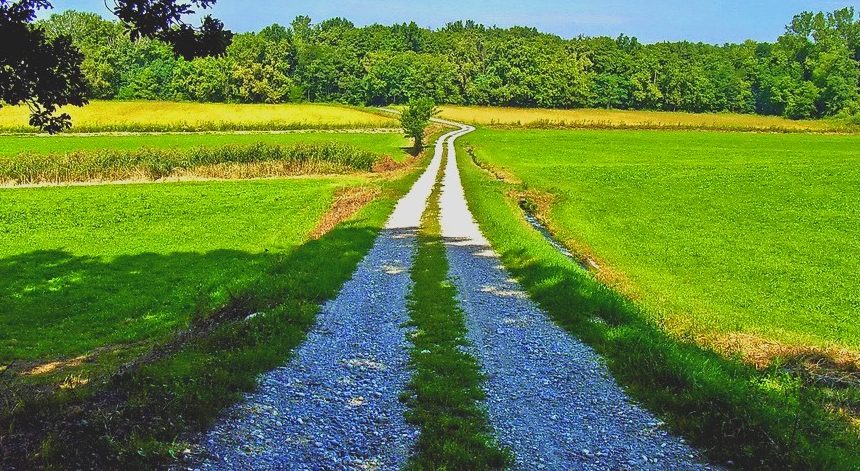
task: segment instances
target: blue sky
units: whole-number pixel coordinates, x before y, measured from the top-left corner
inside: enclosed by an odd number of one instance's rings
[[[219,0],[212,12],[234,31],[254,31],[274,22],[287,25],[296,15],[308,15],[316,21],[336,16],[346,17],[358,25],[377,23],[388,24],[413,20],[423,26],[438,27],[456,19],[473,19],[484,24],[501,26],[522,25],[531,26],[566,37],[572,37],[580,34],[616,36],[621,33],[636,36],[644,42],[684,39],[714,43],[739,42],[748,39],[774,41],[794,14],[806,10],[831,10],[847,6],[860,10],[860,0],[669,0],[659,1],[637,0],[508,0],[487,1],[473,0],[434,0],[430,1],[402,0],[373,1],[363,0],[324,1],[314,0]],[[108,14],[103,0],[53,0],[56,10],[75,9]]]

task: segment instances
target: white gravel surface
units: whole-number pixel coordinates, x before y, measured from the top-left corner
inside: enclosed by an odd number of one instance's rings
[[[632,402],[614,380],[595,352],[559,328],[536,305],[506,271],[476,223],[467,205],[455,156],[454,137],[449,143],[449,153],[443,181],[440,219],[452,276],[459,292],[459,302],[463,308],[472,350],[488,377],[484,385],[489,419],[501,444],[512,450],[516,459],[515,469],[591,470],[622,469],[705,469],[696,452],[681,439],[667,433],[658,419]]]
[[[398,469],[405,464],[418,432],[404,421],[405,406],[398,399],[409,379],[407,334],[404,324],[409,320],[406,297],[411,286],[410,271],[416,246],[416,232],[436,179],[443,155],[443,137],[428,168],[405,197],[399,202],[373,247],[336,299],[324,305],[311,332],[287,365],[265,374],[259,379],[259,388],[230,410],[201,440],[199,454],[205,459],[191,467],[202,469],[273,469],[296,470],[372,469],[380,470]]]

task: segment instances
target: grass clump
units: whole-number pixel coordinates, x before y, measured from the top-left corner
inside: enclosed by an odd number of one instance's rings
[[[503,450],[494,442],[485,412],[479,406],[485,395],[480,387],[483,378],[477,360],[464,350],[466,330],[462,313],[456,300],[456,287],[448,280],[448,264],[438,222],[440,185],[436,184],[424,217],[418,239],[418,249],[411,275],[414,283],[410,297],[411,324],[416,330],[410,335],[412,344],[411,362],[415,371],[409,387],[407,419],[421,429],[415,453],[408,464],[408,469],[421,470],[455,469],[470,470],[502,469],[511,459],[509,453]]]
[[[153,180],[172,177],[195,176],[214,178],[241,178],[319,173],[344,173],[352,171],[370,171],[383,156],[345,143],[329,142],[286,146],[260,143],[242,146],[202,147],[190,149],[144,148],[132,151],[105,149],[92,152],[82,151],[59,155],[33,153],[20,155],[10,159],[0,159],[0,182],[7,184],[30,184],[98,181]]]
[[[841,388],[822,387],[813,380],[792,374],[775,365],[761,371],[720,355],[689,340],[669,334],[638,305],[604,285],[570,259],[559,252],[524,220],[516,198],[510,196],[521,187],[500,180],[474,165],[464,147],[459,163],[470,207],[505,265],[529,292],[530,296],[564,328],[591,346],[606,359],[608,367],[634,398],[662,416],[673,429],[707,452],[715,462],[733,461],[739,467],[757,469],[857,469],[860,465],[860,435],[842,411],[832,407],[834,396],[850,405],[852,395]],[[480,142],[470,135],[467,141]]]

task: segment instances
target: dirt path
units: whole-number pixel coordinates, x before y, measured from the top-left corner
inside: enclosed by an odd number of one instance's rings
[[[228,412],[201,441],[199,453],[205,457],[202,463],[196,463],[193,468],[212,469],[399,469],[406,461],[418,432],[404,420],[405,407],[398,399],[409,378],[407,331],[403,326],[409,320],[406,297],[411,285],[410,274],[416,243],[415,236],[441,164],[443,138],[429,167],[409,192],[398,204],[375,244],[336,299],[324,305],[311,332],[288,364],[261,376],[258,390]]]
[[[500,443],[514,451],[517,469],[705,469],[695,451],[678,438],[667,433],[658,419],[632,402],[614,380],[595,352],[559,328],[536,305],[506,271],[476,223],[467,205],[455,156],[454,136],[449,143],[441,200],[442,234],[446,241],[451,274],[458,289],[473,351],[488,377],[485,386],[488,414]],[[474,128],[464,127],[463,134]]]

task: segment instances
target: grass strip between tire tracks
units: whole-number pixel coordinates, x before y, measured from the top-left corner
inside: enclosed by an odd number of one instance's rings
[[[822,406],[833,392],[775,366],[761,371],[703,348],[690,341],[673,337],[646,319],[638,306],[600,283],[592,276],[554,248],[525,221],[513,193],[521,187],[497,179],[473,163],[466,149],[460,146],[459,164],[470,208],[507,268],[520,282],[534,300],[566,330],[591,346],[605,358],[612,373],[633,397],[664,418],[674,430],[708,453],[715,462],[731,462],[744,469],[860,469],[860,435],[847,418]]]
[[[421,428],[416,451],[406,468],[415,470],[462,469],[466,470],[499,469],[511,462],[510,454],[500,448],[493,438],[485,412],[479,405],[484,396],[481,386],[483,377],[476,359],[464,350],[466,329],[461,311],[456,300],[456,288],[448,278],[448,263],[438,221],[440,186],[438,180],[424,215],[418,238],[418,250],[411,275],[414,283],[409,302],[412,321],[415,331],[410,335],[412,344],[411,361],[414,373],[404,398],[408,406],[407,420]]]

